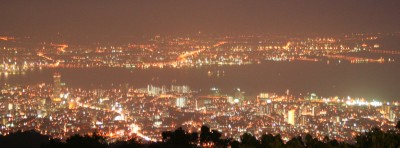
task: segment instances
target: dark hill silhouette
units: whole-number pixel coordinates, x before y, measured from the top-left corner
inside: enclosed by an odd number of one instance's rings
[[[221,148],[229,146],[233,148],[315,148],[353,148],[379,148],[383,147],[388,148],[396,148],[400,147],[400,120],[396,126],[396,130],[383,131],[379,128],[375,127],[365,133],[361,133],[355,137],[356,144],[340,142],[334,139],[330,139],[327,136],[321,141],[308,134],[304,137],[296,136],[284,143],[280,135],[265,134],[258,138],[257,138],[250,133],[244,133],[240,138],[241,142],[228,138],[224,139],[220,137],[223,134],[206,126],[202,126],[200,133],[195,132],[191,133],[179,128],[173,131],[166,131],[162,132],[162,141],[151,143],[143,143],[137,137],[126,141],[118,141],[111,143],[106,143],[106,138],[96,133],[89,135],[74,135],[70,137],[64,142],[59,139],[50,138],[49,136],[43,135],[34,130],[26,131],[22,132],[20,131],[4,136],[0,136],[0,147],[3,148],[143,148],[185,148],[208,147],[216,147]]]
[[[0,136],[0,147],[3,148],[36,148],[41,147],[42,144],[45,144],[49,142],[50,137],[45,135],[42,135],[38,132],[34,130],[29,130],[31,131],[23,131],[25,132],[18,131],[14,133],[10,133],[9,135],[4,136]]]

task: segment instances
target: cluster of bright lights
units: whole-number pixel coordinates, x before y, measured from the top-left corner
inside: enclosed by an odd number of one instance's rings
[[[369,105],[374,106],[376,107],[377,106],[382,106],[382,102],[376,101],[374,100],[370,102],[358,99],[356,100],[347,100],[346,103],[347,105],[351,105],[351,106],[355,105],[362,106],[371,106]]]

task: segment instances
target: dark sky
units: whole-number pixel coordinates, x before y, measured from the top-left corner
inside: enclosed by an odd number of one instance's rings
[[[133,36],[141,34],[179,34],[194,33],[200,31],[207,33],[332,33],[361,32],[387,32],[400,31],[400,0],[133,0],[127,1],[121,0],[7,0],[0,0],[0,34],[19,34],[37,36],[55,35],[59,32],[66,36],[76,37],[80,36],[95,37],[106,36],[110,37]]]

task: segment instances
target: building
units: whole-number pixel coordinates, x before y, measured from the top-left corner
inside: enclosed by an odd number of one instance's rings
[[[187,99],[183,97],[180,97],[176,98],[176,107],[181,108],[186,106],[186,101]]]
[[[52,101],[57,103],[61,101],[61,75],[59,73],[55,73],[53,76],[54,83],[54,87]]]
[[[166,94],[166,90],[167,91],[165,87],[165,86],[160,87],[156,87],[152,85],[148,85],[147,90],[147,94],[150,96],[157,96],[162,94]]]
[[[244,95],[245,92],[241,91],[240,88],[238,88],[235,90],[234,97],[234,101],[235,103],[239,103],[243,102],[245,98]]]
[[[182,94],[186,93],[190,93],[191,91],[189,86],[183,85],[182,86],[172,85],[171,88],[171,92]]]
[[[293,109],[288,111],[287,120],[288,124],[295,125],[296,124],[295,121],[295,110]]]

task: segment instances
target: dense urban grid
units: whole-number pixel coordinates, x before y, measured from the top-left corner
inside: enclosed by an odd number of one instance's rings
[[[237,139],[244,133],[253,133],[257,138],[265,133],[280,133],[285,141],[289,140],[293,135],[299,135],[305,133],[309,133],[321,140],[326,136],[342,141],[350,142],[357,133],[364,132],[375,126],[385,130],[393,129],[400,116],[400,107],[398,101],[390,102],[368,101],[361,98],[339,97],[321,98],[314,93],[303,96],[294,96],[289,93],[283,94],[268,93],[262,92],[255,98],[246,98],[239,88],[232,94],[221,94],[217,88],[212,88],[208,94],[201,95],[187,86],[154,86],[150,85],[146,88],[134,88],[127,85],[112,89],[96,89],[88,90],[72,88],[63,85],[60,74],[54,74],[54,84],[42,84],[26,86],[13,86],[7,85],[2,87],[0,99],[1,118],[0,131],[3,135],[20,130],[36,129],[41,133],[62,139],[78,133],[89,133],[95,130],[111,139],[129,139],[133,136],[138,136],[146,140],[153,141],[161,140],[161,131],[173,130],[178,127],[182,127],[190,131],[199,131],[201,126],[206,124],[219,131],[224,133],[223,137],[231,137]]]
[[[121,1],[99,0],[71,0],[65,1],[43,0],[0,0],[0,148],[194,148],[387,148],[400,148],[400,0],[366,0],[360,1],[338,0],[179,0],[129,0]]]
[[[335,64],[344,62],[349,63],[370,63],[375,62],[380,63],[395,62],[396,59],[381,55],[400,55],[399,51],[395,49],[387,50],[380,49],[380,44],[376,41],[386,37],[399,37],[400,33],[351,34],[335,37],[302,36],[294,37],[289,37],[281,35],[216,36],[208,35],[204,35],[200,34],[181,37],[168,36],[162,37],[159,35],[132,43],[99,43],[87,45],[73,44],[69,44],[62,40],[62,37],[56,38],[52,41],[45,41],[39,42],[29,37],[0,37],[0,74],[5,75],[23,73],[30,69],[51,68],[57,67],[64,68],[114,67],[131,68],[146,68],[155,67],[159,68],[168,67],[177,68],[216,65],[222,66],[227,65],[234,65],[255,64],[270,61],[299,61],[322,62]],[[375,56],[368,55],[372,52]]]
[[[227,93],[215,87],[205,90],[195,90],[186,85],[159,86],[151,84],[144,88],[137,88],[128,83],[110,88],[75,88],[67,85],[62,81],[63,75],[54,72],[52,85],[44,83],[28,85],[1,84],[0,105],[0,134],[5,135],[21,130],[25,131],[34,129],[45,135],[49,135],[62,140],[76,134],[86,134],[95,131],[104,136],[110,141],[125,140],[137,137],[147,141],[162,141],[162,131],[174,131],[178,126],[190,132],[199,132],[204,124],[222,133],[222,137],[239,140],[244,133],[251,133],[257,138],[267,133],[280,134],[285,142],[290,140],[294,136],[308,133],[320,141],[327,137],[340,141],[352,143],[356,135],[367,131],[373,127],[378,127],[383,130],[393,130],[397,121],[400,120],[400,102],[396,101],[371,100],[347,96],[322,97],[315,93],[293,94],[288,90],[284,93],[270,92],[261,92],[255,97],[248,96],[239,88]],[[215,66],[257,64],[269,61],[276,62],[304,61],[331,64],[394,63],[398,61],[399,50],[382,50],[377,40],[389,36],[400,37],[400,33],[351,34],[334,37],[292,37],[272,35],[224,36],[210,36],[199,34],[183,37],[155,36],[141,42],[124,44],[97,43],[93,45],[68,44],[57,39],[49,42],[35,42],[29,37],[0,37],[0,75],[6,77],[10,75],[19,75],[31,70],[49,68],[82,68],[113,67],[133,69],[160,68],[191,68],[205,66]],[[208,75],[224,75],[223,71],[209,71]]]

